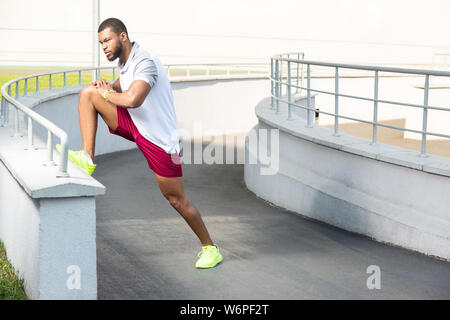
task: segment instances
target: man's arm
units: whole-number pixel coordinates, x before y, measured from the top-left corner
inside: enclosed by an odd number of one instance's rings
[[[136,108],[142,105],[142,104],[150,91],[150,85],[146,81],[142,80],[134,80],[131,84],[128,90],[126,90],[123,92],[107,92],[106,95],[107,100],[116,105],[127,108]],[[97,80],[97,89],[101,95],[105,97],[105,91],[114,87],[107,83],[103,79]],[[113,85],[118,81],[116,81]]]
[[[116,91],[117,92],[121,93],[122,92],[120,84],[120,82],[119,78],[117,78],[112,85],[112,89]]]

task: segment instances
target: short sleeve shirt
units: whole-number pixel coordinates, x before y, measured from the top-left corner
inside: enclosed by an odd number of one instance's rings
[[[151,89],[144,101],[142,105],[136,108],[127,108],[128,112],[141,135],[151,142],[155,144],[171,154],[180,152],[179,139],[179,133],[178,131],[171,85],[164,67],[159,58],[143,49],[135,42],[133,42],[133,47],[127,60],[124,64],[119,61],[120,75],[120,83],[122,91],[127,90],[133,81],[142,80],[146,82],[150,85]]]

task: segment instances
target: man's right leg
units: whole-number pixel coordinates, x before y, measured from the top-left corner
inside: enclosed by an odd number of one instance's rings
[[[95,146],[95,139],[97,130],[98,118],[99,112],[105,122],[113,131],[118,127],[117,107],[113,104],[106,101],[94,85],[91,84],[84,87],[81,91],[79,97],[78,112],[79,110],[79,120],[81,133],[83,148],[90,156],[93,162],[94,160]]]

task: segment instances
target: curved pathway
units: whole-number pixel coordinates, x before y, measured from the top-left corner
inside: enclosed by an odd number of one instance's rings
[[[271,205],[247,190],[243,180],[243,165],[183,165],[185,190],[189,199],[200,211],[214,241],[221,247],[224,261],[215,268],[206,270],[195,269],[194,264],[201,244],[185,222],[160,193],[154,177],[140,151],[136,149],[96,157],[98,165],[94,177],[107,187],[106,195],[97,197],[98,299],[450,299],[450,263],[438,260],[413,252],[379,243],[362,236],[347,232]],[[375,265],[381,269],[380,289],[369,290],[367,286],[367,267]]]

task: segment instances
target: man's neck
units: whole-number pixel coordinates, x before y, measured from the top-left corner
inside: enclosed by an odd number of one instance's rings
[[[119,59],[121,64],[125,64],[126,63],[128,59],[134,44],[129,41],[128,41],[123,45],[123,49],[121,54],[119,57]]]

